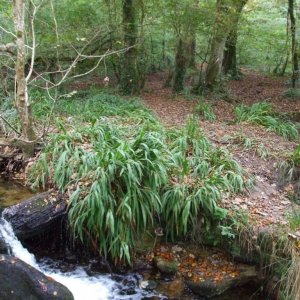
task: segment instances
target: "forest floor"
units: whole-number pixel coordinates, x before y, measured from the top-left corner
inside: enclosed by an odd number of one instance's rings
[[[300,112],[300,99],[283,98],[283,93],[287,88],[284,78],[272,78],[243,68],[243,77],[239,80],[229,82],[228,87],[230,95],[235,101],[227,102],[221,99],[215,100],[209,100],[217,117],[217,121],[209,121],[201,120],[200,125],[205,133],[215,145],[227,148],[234,157],[248,173],[256,177],[254,188],[243,195],[234,198],[224,199],[223,205],[231,211],[238,210],[243,210],[247,213],[252,224],[258,229],[267,227],[271,229],[281,227],[289,229],[288,222],[290,216],[298,205],[290,201],[288,197],[292,190],[291,185],[282,189],[279,183],[277,164],[288,156],[295,148],[298,143],[289,141],[259,125],[244,123],[234,124],[234,106],[242,103],[248,105],[265,100],[271,103],[275,111],[290,113]],[[145,105],[154,111],[162,122],[168,127],[177,126],[183,126],[188,118],[193,114],[198,101],[187,100],[184,95],[175,97],[169,88],[164,87],[165,73],[158,73],[150,75],[145,91],[142,95]],[[253,145],[249,148],[244,145],[246,139]],[[294,233],[300,236],[300,230]]]

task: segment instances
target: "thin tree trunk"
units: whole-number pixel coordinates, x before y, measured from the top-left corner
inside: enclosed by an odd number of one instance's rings
[[[16,43],[17,47],[16,70],[16,107],[18,111],[22,124],[22,135],[25,140],[31,141],[35,140],[35,134],[33,128],[32,121],[32,117],[28,94],[27,85],[25,74],[26,54],[26,50],[24,38],[25,34],[25,0],[13,0],[14,20],[16,32]]]
[[[298,79],[299,72],[298,57],[297,45],[296,34],[296,21],[294,11],[294,0],[288,0],[288,10],[291,22],[291,26],[292,46],[292,67],[293,71],[292,76],[292,88],[294,88],[296,87],[296,83]]]
[[[233,22],[232,28],[227,38],[225,46],[223,64],[223,68],[225,75],[229,74],[234,78],[238,76],[237,61],[237,50],[238,30],[238,26],[240,18],[242,11],[248,0],[244,0],[240,1],[238,8],[237,6],[236,16]]]
[[[138,30],[136,22],[135,0],[123,0],[123,20],[124,42],[124,47],[129,49],[123,55],[122,69],[121,76],[120,88],[123,93],[128,95],[135,94],[139,92],[139,79],[137,67],[137,46],[136,48]]]

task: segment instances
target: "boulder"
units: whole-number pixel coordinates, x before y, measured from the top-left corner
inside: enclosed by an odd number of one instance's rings
[[[36,236],[44,232],[53,226],[53,224],[57,222],[66,216],[67,208],[67,204],[63,197],[60,196],[55,193],[45,192],[36,195],[23,202],[13,206],[7,208],[3,211],[2,215],[12,226],[17,237],[21,239],[25,239]]]
[[[226,291],[232,288],[244,285],[257,277],[257,273],[254,266],[240,265],[239,264],[238,269],[239,275],[235,277],[225,276],[222,280],[217,282],[211,279],[195,281],[189,280],[186,282],[188,287],[196,294],[200,295],[201,297],[210,298],[220,295]]]
[[[44,275],[44,274],[17,258],[5,255],[0,255],[0,300],[51,300],[74,300],[72,293],[63,285]]]

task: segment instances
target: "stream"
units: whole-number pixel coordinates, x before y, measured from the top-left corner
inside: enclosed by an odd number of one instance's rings
[[[82,300],[86,299],[91,300],[103,300],[126,299],[138,300],[139,299],[149,299],[155,295],[138,288],[138,279],[142,279],[135,276],[124,276],[116,275],[120,282],[112,279],[110,275],[105,275],[89,276],[83,267],[79,267],[72,271],[67,272],[63,272],[56,267],[57,265],[54,260],[49,259],[45,259],[38,262],[33,254],[28,252],[22,245],[15,235],[11,226],[6,220],[2,219],[3,224],[0,228],[0,233],[3,237],[6,243],[10,246],[12,255],[20,259],[40,271],[46,275],[51,277],[64,285],[73,293],[75,300]]]
[[[64,285],[73,293],[75,300],[116,300],[127,299],[136,300],[153,299],[157,300],[168,299],[168,297],[162,295],[158,292],[146,290],[140,287],[145,283],[141,275],[135,274],[126,275],[94,273],[91,275],[87,266],[78,266],[75,268],[70,268],[64,263],[53,258],[45,257],[37,260],[35,256],[26,249],[16,237],[10,224],[4,219],[0,220],[0,235],[2,235],[5,241],[10,247],[10,254],[22,260],[40,271],[46,275],[51,277]],[[32,196],[32,192],[18,184],[13,182],[0,181],[0,210],[8,206],[16,204],[22,200]],[[233,299],[246,300],[250,299],[255,300],[267,299],[257,295],[257,288],[242,287],[228,292],[213,299],[218,300],[231,300]],[[188,300],[193,299],[201,299],[186,290],[180,299]]]

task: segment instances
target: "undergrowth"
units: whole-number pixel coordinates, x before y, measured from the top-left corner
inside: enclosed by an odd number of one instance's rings
[[[286,160],[282,161],[278,164],[279,172],[280,175],[279,178],[282,184],[290,183],[291,182],[298,177],[297,174],[299,170],[298,169],[300,165],[300,143]]]
[[[208,229],[210,223],[222,220],[226,215],[226,210],[221,208],[220,203],[223,193],[239,193],[245,186],[244,174],[241,168],[229,155],[225,150],[213,147],[203,134],[195,120],[191,120],[183,130],[166,131],[150,117],[142,123],[130,122],[124,117],[112,122],[110,118],[102,118],[91,124],[68,125],[68,131],[60,124],[60,132],[51,136],[50,141],[31,170],[29,180],[35,187],[51,185],[69,194],[69,221],[75,236],[86,242],[96,243],[101,254],[114,259],[130,262],[136,240],[146,231],[154,232],[156,226],[162,227],[166,236],[172,239],[189,235],[190,229],[197,223]],[[143,119],[137,112],[136,117]]]
[[[91,89],[88,91],[76,93],[75,92],[60,96],[54,101],[48,97],[46,93],[38,91],[31,91],[31,97],[33,100],[33,113],[36,118],[41,119],[48,115],[50,111],[53,111],[53,116],[58,116],[71,118],[74,117],[84,122],[95,122],[101,117],[112,117],[117,116],[119,117],[130,118],[134,121],[147,120],[155,122],[155,119],[151,112],[144,107],[138,99],[127,100],[117,95],[110,94],[104,91],[95,89]]]
[[[262,102],[258,103],[254,103],[251,107],[243,105],[238,106],[235,110],[236,116],[236,122],[249,122],[258,124],[266,127],[268,131],[273,131],[287,139],[294,140],[298,138],[298,130],[296,125],[288,121],[284,121],[275,115],[270,104],[266,102]]]
[[[216,115],[215,115],[212,107],[210,104],[206,103],[203,101],[199,101],[195,108],[195,113],[199,115],[199,116],[204,118],[205,120],[212,121],[216,120]]]
[[[243,146],[245,150],[249,151],[253,151],[255,155],[256,155],[262,159],[267,159],[270,155],[269,151],[264,144],[257,140],[252,138],[250,138],[241,134],[236,134],[232,136],[225,136],[224,141],[235,144],[238,144]]]

